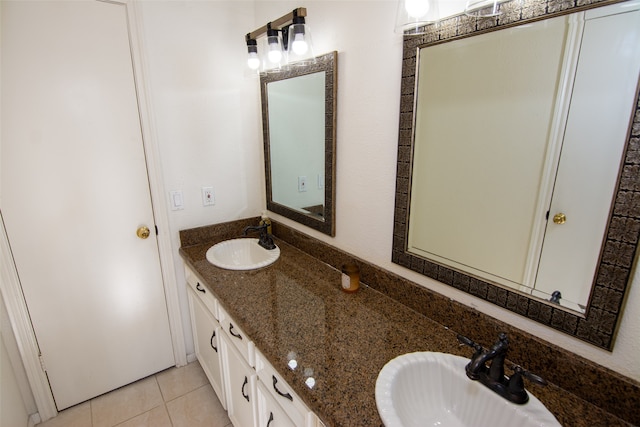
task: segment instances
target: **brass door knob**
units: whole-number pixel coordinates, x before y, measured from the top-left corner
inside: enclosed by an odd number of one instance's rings
[[[554,223],[560,225],[565,223],[567,219],[565,214],[561,213],[557,213],[559,214],[554,215],[553,220]]]
[[[150,235],[150,231],[148,227],[144,226],[138,228],[136,233],[139,238],[142,239],[147,239]]]

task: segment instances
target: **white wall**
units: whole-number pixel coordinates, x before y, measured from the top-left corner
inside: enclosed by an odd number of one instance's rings
[[[258,80],[245,78],[246,50],[244,36],[253,26],[253,7],[250,1],[143,1],[138,4],[146,65],[146,74],[156,137],[159,147],[166,191],[182,190],[184,197],[184,210],[172,211],[167,205],[174,248],[174,258],[186,337],[187,354],[193,353],[193,342],[191,337],[186,290],[182,263],[177,251],[179,245],[178,230],[259,215],[265,205],[262,142],[259,103]],[[202,206],[201,189],[204,185],[214,187],[215,206]]]
[[[331,238],[274,214],[273,217],[293,227],[416,282],[421,285],[524,330],[632,378],[640,381],[640,300],[640,274],[636,272],[631,288],[613,352],[602,350],[450,287],[391,263],[395,183],[402,53],[402,37],[393,32],[396,6],[396,0],[374,1],[306,1],[302,3],[257,1],[256,6],[256,23],[265,23],[298,6],[306,6],[308,13],[307,23],[311,26],[316,54],[338,49],[337,186],[336,219],[336,237]]]

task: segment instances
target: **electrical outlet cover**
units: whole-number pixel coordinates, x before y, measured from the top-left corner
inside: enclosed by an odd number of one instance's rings
[[[307,177],[305,176],[299,176],[298,179],[298,191],[301,192],[306,192],[307,190]]]
[[[212,187],[202,187],[202,196],[203,206],[210,206],[215,205],[215,197],[214,192]]]

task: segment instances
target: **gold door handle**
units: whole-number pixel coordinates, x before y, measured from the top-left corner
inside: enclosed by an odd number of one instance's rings
[[[559,214],[554,215],[553,220],[554,223],[560,225],[565,223],[567,219],[565,214],[561,213],[557,213]]]
[[[147,239],[150,235],[150,231],[148,227],[144,226],[138,228],[136,233],[139,238],[142,239]]]

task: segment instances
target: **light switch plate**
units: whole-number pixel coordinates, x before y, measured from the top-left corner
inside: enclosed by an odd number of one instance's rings
[[[170,191],[170,197],[171,209],[174,211],[179,210],[183,210],[184,208],[184,202],[183,195],[182,191]]]

